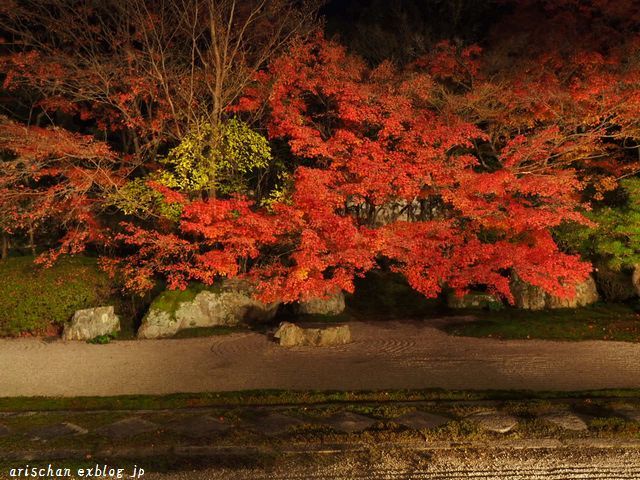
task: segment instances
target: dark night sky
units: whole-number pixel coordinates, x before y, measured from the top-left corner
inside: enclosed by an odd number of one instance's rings
[[[495,1],[461,0],[331,0],[323,9],[326,21],[327,36],[338,36],[341,41],[366,58],[374,63],[386,57],[390,57],[398,61],[406,60],[427,50],[433,44],[443,39],[458,40],[464,43],[483,43],[492,27],[509,9]]]

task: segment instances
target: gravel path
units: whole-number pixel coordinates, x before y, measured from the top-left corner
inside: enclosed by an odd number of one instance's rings
[[[284,349],[259,333],[241,333],[216,337],[172,340],[120,341],[105,345],[58,341],[49,343],[34,339],[0,339],[0,396],[66,396],[138,394],[163,394],[179,392],[221,391],[270,388],[279,389],[351,389],[355,390],[413,388],[567,390],[640,387],[640,344],[602,341],[564,342],[529,340],[501,340],[449,336],[425,322],[357,322],[351,324],[354,343],[344,346],[319,349],[310,347]]]
[[[150,474],[148,478],[168,480],[265,480],[270,479],[309,480],[488,480],[637,480],[640,476],[640,462],[637,451],[586,451],[582,452],[558,450],[540,452],[532,451],[514,453],[488,450],[484,451],[449,451],[428,459],[417,460],[405,452],[390,452],[381,454],[372,459],[339,457],[323,462],[319,461],[302,463],[296,461],[269,471],[257,469],[237,470],[226,470],[221,469],[163,474]]]

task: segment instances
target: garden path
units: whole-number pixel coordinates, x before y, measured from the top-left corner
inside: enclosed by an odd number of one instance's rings
[[[504,340],[449,336],[427,322],[357,322],[351,323],[354,342],[348,345],[326,348],[300,347],[287,350],[274,343],[265,335],[251,332],[203,338],[132,341],[116,341],[106,345],[58,341],[49,343],[36,339],[0,339],[0,397],[17,396],[105,396],[125,394],[166,394],[176,392],[224,391],[254,389],[327,389],[350,390],[401,389],[406,388],[572,390],[640,387],[640,343],[600,341],[564,342],[533,340]]]

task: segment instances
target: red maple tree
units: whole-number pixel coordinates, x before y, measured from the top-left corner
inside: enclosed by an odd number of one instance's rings
[[[65,111],[95,123],[92,127],[107,137],[122,136],[117,154],[103,143],[68,132],[31,127],[22,132],[11,121],[0,125],[6,148],[31,163],[27,171],[8,175],[0,186],[0,205],[6,218],[43,219],[47,210],[59,211],[61,223],[91,225],[89,229],[68,228],[67,250],[73,252],[92,239],[121,247],[104,265],[124,272],[129,288],[147,289],[157,274],[167,279],[170,287],[183,288],[193,279],[210,284],[220,277],[246,277],[257,283],[263,299],[293,301],[340,290],[352,291],[354,278],[376,268],[381,258],[425,296],[437,296],[446,286],[460,292],[479,284],[511,301],[510,273],[553,294],[567,297],[592,268],[577,256],[561,251],[553,237],[553,229],[564,222],[589,223],[580,213],[589,207],[583,190],[587,184],[598,193],[615,187],[616,178],[637,172],[637,163],[628,153],[638,148],[640,93],[640,43],[636,35],[625,38],[606,26],[629,21],[611,1],[522,2],[514,15],[541,21],[523,42],[507,42],[497,32],[487,49],[441,41],[430,54],[402,67],[388,62],[372,67],[337,43],[318,36],[294,42],[286,54],[243,70],[243,82],[228,84],[230,94],[211,94],[216,70],[185,70],[181,59],[159,74],[151,69],[168,51],[144,43],[145,33],[167,41],[146,10],[136,11],[144,21],[128,31],[125,41],[112,43],[113,31],[96,30],[111,55],[100,55],[96,62],[77,63],[67,49],[38,63],[23,52],[6,57],[5,89],[40,88],[39,107],[48,112]],[[106,237],[98,222],[107,197],[99,192],[104,185],[122,182],[136,168],[145,174],[156,169],[157,152],[172,147],[209,106],[215,105],[215,122],[233,113],[261,119],[271,141],[284,145],[282,176],[288,186],[268,203],[242,196],[221,196],[212,191],[188,193],[147,182],[168,204],[179,206],[180,218],[128,219]],[[196,39],[183,29],[187,45],[199,47],[208,34],[205,25]],[[64,95],[54,95],[57,82],[66,76],[74,78]],[[588,19],[595,33],[578,42],[565,42],[580,36]],[[81,17],[91,23],[94,13],[80,11]],[[117,88],[102,80],[106,69]],[[223,64],[232,81],[232,65]],[[199,103],[195,91],[209,97]]]
[[[482,88],[492,88],[476,65],[478,49],[458,50],[444,43],[435,55],[400,70],[387,63],[372,69],[340,46],[319,37],[311,42],[300,42],[284,57],[272,63],[262,83],[242,105],[260,105],[260,93],[269,108],[268,127],[270,139],[285,139],[294,157],[292,190],[287,202],[273,204],[271,211],[250,205],[246,199],[208,199],[186,204],[179,231],[186,243],[164,242],[174,252],[185,251],[184,262],[168,262],[176,286],[184,286],[189,278],[212,282],[216,275],[243,275],[258,281],[264,299],[280,298],[288,301],[324,294],[336,289],[352,291],[354,277],[376,267],[377,258],[386,257],[394,270],[401,272],[415,289],[428,296],[437,296],[446,285],[459,291],[480,284],[510,300],[509,275],[514,269],[523,280],[562,296],[571,295],[575,284],[583,280],[592,268],[577,257],[559,251],[550,231],[564,221],[587,222],[581,215],[580,182],[572,166],[587,143],[576,142],[561,128],[529,119],[537,128],[523,129],[520,124],[503,124],[497,140],[485,118],[477,119],[461,108],[462,101],[469,104]],[[157,272],[167,267],[144,261],[136,271]]]

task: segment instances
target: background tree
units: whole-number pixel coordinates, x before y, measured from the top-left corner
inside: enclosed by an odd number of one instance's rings
[[[5,149],[1,160],[2,172],[0,179],[0,229],[4,238],[2,254],[3,259],[8,255],[8,237],[18,232],[27,232],[31,252],[35,255],[34,232],[39,228],[49,224],[62,236],[59,253],[75,253],[82,250],[88,241],[103,240],[97,217],[102,204],[104,192],[111,190],[122,178],[121,167],[114,154],[104,142],[95,141],[92,137],[71,133],[62,129],[29,127],[15,123],[4,117],[0,117],[0,143]]]
[[[100,197],[104,205],[124,206],[128,215],[150,210],[144,205],[131,205],[138,199],[145,201],[155,196],[144,180],[130,183],[124,180],[152,176],[164,163],[165,179],[176,178],[188,157],[187,149],[191,148],[191,160],[201,162],[193,169],[205,172],[207,181],[193,195],[215,196],[223,183],[237,186],[250,169],[266,168],[269,159],[264,146],[245,123],[229,119],[228,108],[254,80],[257,73],[274,55],[282,53],[294,35],[303,35],[314,27],[318,5],[313,2],[209,0],[186,0],[173,2],[108,0],[78,3],[64,0],[4,2],[0,9],[0,30],[6,34],[0,61],[3,91],[12,99],[1,106],[8,116],[30,129],[50,126],[93,136],[108,145],[116,156],[119,181],[111,182],[111,190]],[[3,195],[13,206],[16,192],[8,191],[18,183],[6,181]],[[262,149],[262,160],[251,164],[245,149]]]

